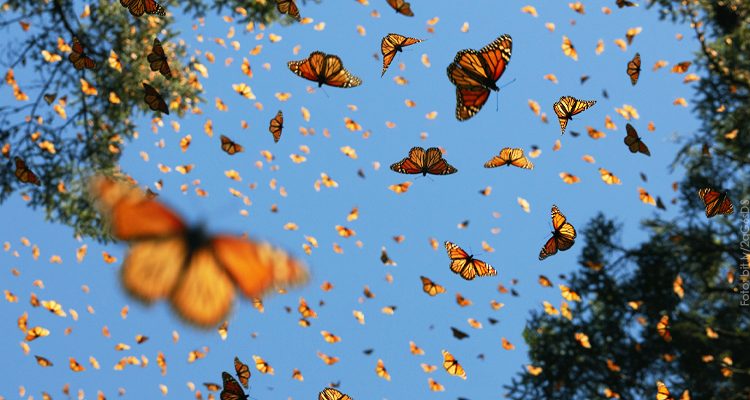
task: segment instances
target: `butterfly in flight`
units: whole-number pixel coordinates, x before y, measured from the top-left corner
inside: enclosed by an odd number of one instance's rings
[[[286,253],[267,244],[242,237],[224,234],[210,236],[200,227],[187,226],[183,219],[174,211],[154,198],[150,198],[132,182],[99,176],[90,181],[90,194],[114,238],[128,242],[129,248],[121,270],[121,281],[125,289],[137,298],[148,303],[167,297],[179,315],[187,321],[201,327],[213,327],[224,321],[231,308],[235,295],[235,285],[248,298],[261,298],[267,291],[304,282],[307,277],[307,270],[303,264]]]
[[[630,78],[631,83],[633,86],[637,84],[640,75],[641,69],[641,61],[640,54],[636,53],[632,60],[627,63],[627,71],[626,69],[627,74]]]
[[[560,211],[556,205],[552,205],[551,214],[554,231],[552,231],[552,236],[542,248],[539,254],[539,260],[543,260],[552,255],[556,254],[558,250],[563,251],[570,249],[573,245],[576,237],[576,231],[572,224],[569,223],[564,215]]]
[[[389,5],[398,13],[403,15],[412,17],[414,14],[410,7],[410,3],[403,0],[386,0]]]
[[[223,388],[220,394],[220,400],[246,400],[248,397],[238,382],[227,372],[222,373],[223,384]]]
[[[88,69],[92,69],[96,68],[96,64],[91,58],[86,55],[85,50],[83,46],[80,42],[78,38],[74,36],[72,41],[73,43],[71,47],[71,53],[68,58],[77,70]]]
[[[631,153],[635,153],[639,152],[648,156],[650,156],[650,152],[648,148],[645,143],[643,143],[641,139],[638,135],[636,130],[629,122],[626,126],[627,133],[625,139],[624,137],[624,142],[628,147]]]
[[[41,185],[41,181],[35,173],[30,170],[24,160],[19,157],[15,157],[15,175],[18,180],[23,183],[30,183],[39,186]]]
[[[420,147],[413,147],[409,152],[409,156],[398,162],[391,165],[390,169],[396,172],[404,174],[421,174],[425,177],[427,174],[440,175],[446,175],[456,173],[457,169],[450,165],[446,160],[442,158],[442,153],[440,149],[436,147],[429,148],[426,150]]]
[[[270,120],[269,127],[269,132],[273,135],[274,141],[277,144],[280,139],[282,134],[284,118],[283,113],[280,109],[274,118]]]
[[[276,5],[279,12],[283,14],[287,14],[292,17],[299,22],[301,18],[299,10],[294,0],[276,0]]]
[[[423,291],[430,296],[435,296],[446,291],[445,287],[441,286],[430,279],[424,276],[420,276],[422,283],[423,287]]]
[[[154,88],[150,85],[146,83],[142,83],[144,88],[145,92],[144,100],[151,110],[169,114],[168,106],[163,98],[159,92]]]
[[[131,14],[135,17],[140,17],[145,13],[151,15],[165,16],[166,12],[165,8],[154,0],[120,0],[121,5],[129,10]]]
[[[579,100],[570,96],[562,96],[558,102],[554,103],[553,108],[558,117],[561,130],[561,134],[564,134],[568,121],[573,119],[572,117],[580,113],[594,105],[597,101],[589,101]]]
[[[459,363],[452,354],[445,350],[442,350],[443,358],[443,366],[446,371],[451,375],[459,377],[463,379],[467,379],[465,370]]]
[[[349,396],[342,393],[336,389],[329,387],[320,392],[319,395],[318,400],[354,400]]]
[[[383,76],[391,63],[397,52],[402,52],[403,47],[409,46],[423,41],[424,40],[404,36],[394,33],[390,33],[384,37],[381,42],[381,52],[383,56],[383,67],[381,77]]]
[[[484,168],[493,168],[503,166],[510,166],[512,165],[520,168],[529,169],[533,169],[533,163],[526,158],[522,149],[518,148],[510,148],[506,147],[500,151],[499,155],[495,156],[484,164]]]
[[[289,69],[299,76],[311,81],[317,82],[319,88],[324,84],[335,87],[348,88],[359,86],[362,82],[361,79],[353,75],[345,69],[341,60],[338,56],[324,53],[320,51],[314,51],[306,59],[298,61],[289,61],[287,64]]]
[[[171,70],[168,63],[167,58],[162,45],[158,38],[154,38],[153,45],[151,53],[147,55],[147,59],[150,64],[151,71],[159,71],[161,75],[168,79],[172,78]]]
[[[239,152],[243,152],[245,147],[233,141],[225,135],[220,135],[221,145],[221,149],[229,155],[233,155]]]
[[[705,212],[707,217],[710,218],[720,214],[729,215],[734,212],[734,207],[726,192],[720,192],[710,188],[703,188],[699,190],[698,194],[700,198],[704,203],[706,209]]]
[[[248,381],[251,376],[251,373],[248,365],[240,361],[238,357],[234,357],[234,363],[235,371],[243,387],[248,388]]]
[[[457,245],[447,240],[444,244],[449,256],[451,260],[450,268],[454,273],[458,274],[463,278],[467,280],[472,280],[476,277],[493,276],[497,275],[497,271],[490,265],[480,260],[474,258],[473,255],[470,255]]]
[[[638,5],[628,0],[616,0],[616,5],[619,7],[617,8],[629,7],[633,7]]]
[[[508,35],[503,35],[478,51],[471,49],[466,49],[457,53],[454,60],[447,68],[447,73],[450,80],[456,87],[456,98],[457,102],[456,117],[459,121],[467,120],[476,114],[486,102],[491,90],[500,91],[496,83],[503,73],[511,57],[512,45],[512,38]]]

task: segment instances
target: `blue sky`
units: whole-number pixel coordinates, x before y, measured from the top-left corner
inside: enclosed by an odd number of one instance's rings
[[[225,36],[231,25],[213,15],[195,32],[192,18],[177,15],[178,26],[191,50],[211,51],[216,57],[215,65],[196,55],[209,70],[202,114],[179,119],[169,115],[155,135],[149,117],[139,120],[139,138],[126,146],[121,168],[145,185],[163,179],[161,198],[191,222],[205,222],[211,232],[245,232],[289,250],[309,264],[312,276],[308,286],[266,299],[264,314],[243,299],[230,317],[229,337],[223,342],[215,330],[201,331],[181,323],[164,302],[147,307],[128,297],[119,286],[118,263],[105,265],[100,254],[105,250],[122,259],[127,246],[76,241],[70,228],[45,223],[42,214],[28,209],[17,194],[0,207],[0,221],[25,221],[0,226],[0,241],[11,243],[11,252],[0,252],[2,287],[19,296],[19,303],[0,302],[1,396],[16,398],[20,385],[37,399],[43,390],[58,398],[64,382],[92,397],[100,390],[113,399],[121,386],[130,398],[159,398],[159,383],[169,386],[169,397],[192,397],[185,383],[221,382],[221,371],[231,371],[234,355],[250,363],[254,354],[264,357],[276,370],[274,377],[253,371],[250,394],[254,399],[312,398],[331,381],[341,381],[341,389],[356,399],[422,397],[474,399],[500,397],[502,386],[528,362],[521,333],[530,312],[546,300],[559,307],[558,275],[574,270],[582,243],[541,263],[536,256],[552,230],[548,210],[555,203],[580,232],[591,217],[601,211],[624,223],[623,242],[633,244],[645,238],[638,222],[657,210],[638,201],[639,185],[668,203],[673,196],[670,184],[681,177],[667,169],[677,149],[674,138],[694,132],[698,124],[687,108],[671,105],[676,97],[691,98],[692,89],[668,68],[691,58],[697,47],[688,26],[658,21],[657,12],[643,8],[618,9],[611,0],[612,15],[603,15],[600,3],[585,2],[585,15],[574,13],[565,2],[474,1],[461,3],[412,0],[413,19],[394,14],[383,0],[371,0],[367,7],[351,0],[301,6],[301,14],[314,20],[310,25],[268,26],[261,41],[235,23],[240,51],[219,47],[212,39]],[[456,122],[454,89],[444,71],[459,49],[479,49],[505,32],[513,37],[513,55],[499,86],[516,80],[491,97],[482,111],[468,122]],[[323,88],[307,94],[310,83],[289,72],[285,62],[305,58],[313,49],[339,55],[349,71],[363,80],[363,86],[351,89]],[[413,146],[443,146],[447,160],[459,170],[455,175],[415,179],[387,169]],[[496,267],[499,276],[467,282],[450,272],[442,241],[451,240]],[[533,144],[543,149],[533,171],[504,168],[486,170],[481,165],[504,147],[521,147],[528,151]],[[382,37],[390,31],[427,40],[400,53],[382,79],[380,61],[374,60]],[[567,128],[582,136],[561,135],[551,106],[563,94],[598,102],[573,120]],[[639,111],[640,119],[632,122],[650,148],[653,157],[631,154],[622,142],[626,121],[613,109],[629,103]],[[467,381],[447,375],[442,368],[425,375],[419,363],[441,365],[441,349],[449,350],[467,370]],[[30,343],[31,353],[25,356],[18,344],[24,339],[15,321],[26,310],[30,326],[44,325],[52,334]],[[31,292],[78,311],[79,321],[57,317],[27,304]],[[308,329],[297,326],[298,313],[286,314],[284,306],[295,308],[301,295],[319,315]],[[644,59],[639,85],[632,87],[625,72],[626,64],[637,50]],[[268,122],[280,108],[285,112],[285,132],[277,145],[267,130]],[[115,371],[111,368],[122,356],[144,354],[150,365]],[[230,157],[220,151],[219,135],[224,133],[244,146],[246,152]],[[446,286],[448,293],[432,298],[421,292],[420,274]],[[263,110],[231,91],[232,83],[250,84]],[[639,25],[644,30],[624,52],[613,41]],[[158,165],[196,164],[190,175],[159,172]],[[598,167],[609,169],[624,181],[620,186],[607,186],[599,179]],[[571,39],[579,53],[578,62],[564,56],[560,48],[563,34]],[[178,187],[199,178],[209,197],[198,198],[192,188],[184,195]],[[316,192],[312,185],[324,171],[340,185]],[[344,117],[350,117],[371,133],[368,138],[345,129]],[[529,110],[528,99],[536,100],[550,120],[545,125]],[[320,246],[309,257],[303,253],[304,234],[316,237]],[[276,159],[261,170],[254,166],[262,150],[271,150]],[[406,194],[396,195],[387,186],[409,180],[414,183]],[[376,376],[374,371],[380,357],[393,378],[388,382]],[[209,346],[207,357],[188,365],[188,352]],[[228,193],[230,186],[248,195],[253,203],[249,208]],[[288,156],[308,145],[307,162],[295,165]],[[161,350],[168,360],[168,375],[161,376],[155,360]],[[355,238],[340,238],[333,227],[340,224],[356,230]],[[243,56],[250,60],[255,76],[250,80],[239,71]],[[557,175],[564,170],[580,177],[582,182],[568,186]],[[515,277],[519,298],[498,293],[498,283],[510,288]],[[37,262],[19,238],[25,237],[41,248]],[[328,330],[344,339],[335,345],[324,342],[319,330]],[[608,137],[594,141],[586,135],[586,125],[604,131]],[[383,266],[378,258],[383,245],[398,266]],[[88,369],[74,374],[67,366],[68,357],[74,357]],[[428,392],[428,376],[445,385],[445,393]],[[315,355],[319,351],[342,360],[328,367]],[[32,355],[48,357],[56,365],[41,370]],[[179,139],[189,133],[194,141],[187,152],[180,151]],[[541,273],[553,280],[555,288],[541,288],[536,281]],[[451,325],[472,335],[460,342],[451,336]],[[89,256],[77,264],[75,250],[86,242]],[[286,198],[268,187],[273,178],[289,192]],[[228,168],[241,172],[241,184],[223,177]],[[355,148],[359,158],[352,160],[338,150],[344,145]],[[424,357],[409,354],[409,340],[426,350]],[[474,303],[462,309],[454,300],[457,291]],[[524,213],[516,203],[519,196],[531,202],[531,213]],[[537,19],[519,10],[527,3],[537,7]],[[360,219],[348,223],[346,216],[353,207],[359,207]],[[653,73],[651,68],[658,59],[669,61],[668,67]],[[427,20],[439,16],[434,35],[426,31]],[[214,121],[214,137],[202,133],[208,118]],[[365,284],[377,297],[359,302]],[[213,107],[216,96],[229,105],[226,113]],[[366,325],[356,323],[352,310],[365,312]],[[501,349],[501,336],[517,346],[512,352]],[[604,130],[605,115],[611,116],[618,130]],[[293,94],[287,102],[279,102],[273,95],[279,91]],[[301,369],[305,382],[291,380],[292,368]],[[31,78],[28,71],[16,70],[19,85]],[[466,318],[481,320],[484,329],[471,329]],[[604,39],[605,51],[598,57],[594,51],[598,39]],[[506,304],[499,312],[489,308],[492,298]],[[315,136],[301,136],[299,127],[315,128]],[[150,341],[137,346],[135,334],[149,335]],[[396,305],[395,315],[381,314],[381,307]],[[259,56],[247,54],[257,43],[264,46]],[[90,368],[89,355],[99,360],[101,370]],[[410,81],[401,87],[392,79],[399,74]],[[335,284],[326,294],[319,287],[324,280]],[[47,262],[53,253],[63,258],[62,265]],[[268,42],[269,32],[283,36],[279,43]],[[311,121],[302,120],[301,106],[311,111]],[[114,351],[119,342],[131,345],[131,351]],[[299,225],[297,232],[283,229],[287,221]],[[597,159],[593,165],[580,160],[585,153]],[[487,185],[493,187],[490,197],[477,193]],[[432,236],[441,244],[436,252],[428,244]],[[481,242],[486,240],[496,251],[483,252]],[[3,104],[10,98],[10,88],[2,87]],[[344,248],[343,255],[332,252],[334,241]],[[126,320],[119,316],[124,305],[131,310]],[[420,62],[421,54],[429,55],[429,69]],[[178,134],[169,126],[172,120],[182,125]],[[102,326],[108,326],[112,338],[102,337]],[[551,151],[556,139],[563,143],[559,152]],[[557,25],[553,33],[544,28],[546,21]],[[542,79],[553,72],[559,84]],[[180,342],[172,343],[172,330],[179,332]],[[416,101],[416,108],[405,107],[404,99]],[[141,150],[150,154],[148,163],[139,158]],[[367,29],[365,37],[357,34],[357,24]],[[586,73],[591,78],[582,86],[578,78]],[[463,220],[471,221],[467,229],[456,229]],[[405,235],[404,243],[393,242],[394,235]],[[312,29],[320,21],[327,23],[322,31]],[[653,133],[645,128],[650,120],[657,126]],[[648,183],[640,182],[639,172],[648,174]],[[433,121],[424,117],[431,111],[439,113]],[[44,289],[31,285],[37,279],[44,281]],[[247,131],[240,128],[242,118],[250,123]],[[487,324],[487,316],[501,321],[496,325]],[[223,66],[226,57],[235,59],[230,67]],[[88,295],[80,290],[84,283],[92,289]],[[275,202],[280,210],[275,214],[268,211]],[[21,271],[20,277],[11,276],[12,267]],[[356,176],[361,167],[367,179]],[[459,30],[468,21],[469,32]],[[163,150],[154,145],[164,139]]]

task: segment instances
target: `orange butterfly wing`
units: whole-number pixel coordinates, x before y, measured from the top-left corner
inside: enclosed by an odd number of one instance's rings
[[[269,126],[269,132],[273,135],[274,141],[277,144],[280,139],[282,134],[284,117],[283,119],[283,113],[280,109],[276,116],[270,121]]]
[[[166,16],[166,11],[163,6],[162,6],[153,0],[120,0],[121,5],[129,10],[131,14],[135,17],[139,17],[146,13],[151,15]]]
[[[403,0],[387,0],[388,3],[396,12],[406,16],[414,16],[414,15],[410,7],[410,3]]]
[[[294,0],[276,0],[277,10],[283,14],[287,14],[292,17],[299,22],[301,20],[301,16],[298,8]]]
[[[576,236],[576,231],[572,224],[567,222],[566,218],[554,204],[551,213],[552,221],[554,229],[553,235],[545,244],[542,248],[539,254],[539,260],[543,260],[550,256],[555,254],[559,251],[564,251],[570,249],[574,244]]]
[[[297,75],[311,81],[317,82],[319,87],[325,84],[335,87],[348,88],[355,87],[361,85],[362,81],[350,73],[344,68],[340,58],[334,55],[328,55],[319,51],[314,51],[304,60],[288,62],[288,68]]]
[[[423,173],[425,154],[425,150],[420,147],[413,147],[409,152],[408,157],[398,162],[391,165],[390,169],[396,172],[407,174],[416,174]]]
[[[637,84],[640,75],[641,69],[641,61],[640,54],[636,53],[632,60],[628,62],[626,71],[630,79],[633,86]]]
[[[529,169],[533,169],[533,164],[525,156],[522,149],[518,148],[503,148],[497,157],[495,156],[484,164],[484,168],[493,168],[501,166],[508,166],[512,165],[520,168]]]
[[[421,42],[421,39],[412,38],[392,33],[390,33],[384,37],[381,42],[381,53],[383,56],[383,66],[381,76],[382,77],[391,63],[397,52],[402,51],[402,48],[408,46]]]
[[[702,201],[703,201],[706,208],[706,216],[710,218],[720,214],[728,215],[734,213],[734,207],[727,195],[709,188],[704,188],[699,190],[698,194]]]

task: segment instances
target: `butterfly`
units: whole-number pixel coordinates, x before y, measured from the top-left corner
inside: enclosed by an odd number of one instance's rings
[[[457,53],[454,60],[447,68],[447,73],[450,80],[456,87],[456,96],[457,100],[456,117],[459,121],[467,120],[476,114],[486,102],[489,96],[490,90],[499,91],[496,81],[501,77],[511,56],[512,48],[512,38],[508,35],[502,35],[494,41],[480,50],[466,49]]]
[[[71,53],[68,58],[77,70],[88,69],[92,69],[96,68],[96,63],[90,58],[86,55],[85,50],[78,38],[74,36],[72,41],[73,43],[71,47]]]
[[[406,16],[414,16],[414,15],[410,7],[410,3],[403,0],[386,0],[388,3],[396,12]]]
[[[24,160],[19,157],[15,157],[15,175],[18,180],[23,183],[30,183],[39,186],[41,185],[41,181],[35,173],[30,170]]]
[[[472,280],[476,277],[491,276],[497,275],[497,271],[490,265],[481,260],[475,259],[458,246],[456,244],[446,241],[444,244],[449,256],[451,260],[450,268],[454,273],[459,274],[463,278],[467,280]]]
[[[172,78],[171,70],[168,63],[167,58],[161,43],[158,38],[154,38],[152,50],[150,54],[148,54],[147,59],[150,64],[151,71],[159,71],[165,78],[170,79]]]
[[[650,152],[647,146],[642,142],[635,129],[629,122],[626,126],[627,133],[625,139],[624,137],[624,142],[628,147],[631,153],[639,152],[648,156],[650,156]]]
[[[227,372],[222,373],[223,384],[223,388],[220,394],[220,400],[244,400],[248,398],[244,391],[238,382]]]
[[[671,335],[669,331],[669,318],[667,315],[663,315],[657,323],[656,328],[658,333],[666,342],[670,342],[672,339]]]
[[[634,87],[638,81],[640,75],[641,69],[641,61],[640,54],[636,53],[632,60],[627,63],[627,73],[630,78],[631,83]]]
[[[298,61],[289,61],[287,64],[289,69],[296,74],[308,80],[317,82],[319,88],[324,84],[335,87],[348,88],[359,86],[362,82],[360,78],[353,76],[350,72],[345,69],[341,60],[337,55],[331,55],[318,51],[314,51],[306,59]]]
[[[248,388],[248,381],[251,376],[251,373],[249,369],[248,365],[240,361],[238,357],[234,357],[234,363],[235,371],[243,387]]]
[[[629,7],[637,6],[637,4],[627,0],[616,0],[616,6],[617,4],[618,8]]]
[[[391,63],[397,52],[402,52],[403,47],[409,46],[421,42],[421,39],[412,38],[393,33],[390,33],[384,37],[381,42],[381,52],[383,56],[383,67],[381,77],[383,76]]]
[[[151,110],[155,111],[159,111],[166,114],[170,114],[166,103],[163,98],[158,91],[147,83],[142,83],[145,90],[145,95],[144,99],[147,104]]]
[[[422,283],[424,292],[431,296],[435,296],[438,294],[443,293],[447,290],[444,287],[436,283],[430,279],[424,276],[420,276]]]
[[[453,337],[459,340],[462,340],[469,337],[470,336],[466,333],[454,327],[450,327],[452,332]]]
[[[139,17],[146,13],[152,15],[165,16],[166,14],[165,8],[161,5],[153,0],[120,0],[121,5],[129,10],[131,14],[135,17]]]
[[[452,354],[445,350],[442,350],[443,358],[443,367],[450,375],[457,376],[463,379],[466,379],[466,375],[465,371]]]
[[[130,247],[121,270],[121,281],[127,292],[148,303],[167,297],[179,315],[186,320],[201,327],[215,326],[222,322],[231,309],[237,284],[241,293],[250,298],[259,298],[269,290],[304,282],[308,276],[305,266],[285,252],[269,245],[246,238],[223,234],[210,236],[200,227],[189,227],[178,214],[154,198],[150,198],[132,182],[99,176],[90,181],[90,192],[98,209],[109,226],[113,238],[129,242]]]
[[[576,237],[576,232],[574,226],[567,221],[565,216],[560,211],[556,205],[552,205],[551,214],[554,231],[552,231],[552,236],[542,248],[539,254],[539,260],[543,260],[552,255],[556,254],[558,250],[563,251],[570,249],[573,245]]]
[[[342,393],[336,389],[332,388],[326,388],[319,393],[318,400],[354,400],[349,396]]]
[[[520,168],[529,169],[533,169],[533,164],[526,158],[522,149],[518,148],[510,148],[506,147],[500,151],[499,155],[495,156],[484,164],[484,168],[493,168],[501,166],[510,166],[512,165]]]
[[[244,147],[237,143],[233,141],[225,135],[220,135],[221,145],[221,149],[228,154],[231,155],[244,151]]]
[[[273,136],[275,144],[280,140],[282,134],[284,118],[283,113],[280,109],[277,114],[274,118],[270,120],[269,127],[269,131]]]
[[[704,203],[706,210],[706,216],[709,218],[713,217],[719,214],[730,215],[735,211],[732,203],[728,196],[727,192],[719,192],[710,188],[703,188],[698,191],[698,195]]]
[[[391,165],[390,169],[396,172],[404,174],[423,174],[425,177],[428,173],[435,175],[446,175],[456,173],[457,169],[450,165],[446,160],[442,158],[442,153],[440,149],[436,147],[429,148],[426,150],[420,147],[413,147],[409,152],[409,156],[398,162]]]
[[[287,14],[297,20],[298,22],[302,20],[297,6],[294,0],[276,0],[276,5],[279,12],[283,14]]]
[[[574,46],[571,41],[567,36],[563,36],[562,40],[563,40],[561,47],[564,54],[564,55],[569,57],[576,61],[578,60],[578,54]]]
[[[562,96],[558,102],[554,103],[553,108],[558,117],[561,130],[561,134],[564,134],[568,120],[572,120],[572,117],[580,113],[594,105],[597,101],[589,101],[579,100],[570,96]]]

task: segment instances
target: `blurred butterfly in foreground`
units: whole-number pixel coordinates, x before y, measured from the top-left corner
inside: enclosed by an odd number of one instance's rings
[[[37,175],[30,170],[26,164],[24,160],[19,157],[15,157],[15,175],[18,180],[23,183],[30,183],[38,186],[42,185]]]
[[[91,58],[86,55],[85,50],[78,38],[74,36],[72,41],[73,43],[71,47],[71,53],[68,58],[77,70],[88,69],[92,69],[96,68],[96,64]]]
[[[639,152],[648,156],[650,156],[650,152],[647,146],[642,142],[635,129],[629,122],[626,126],[627,135],[624,139],[624,142],[628,147],[631,153]]]
[[[135,17],[140,17],[145,13],[151,15],[165,16],[166,12],[163,6],[153,0],[120,0],[121,5],[129,10],[131,14]]]
[[[383,67],[381,77],[383,76],[391,63],[397,52],[402,52],[403,47],[409,46],[423,41],[420,39],[412,38],[393,33],[390,33],[384,37],[381,42],[381,52],[383,56]]]
[[[567,221],[565,216],[560,211],[556,205],[552,205],[551,214],[554,231],[552,231],[552,236],[542,248],[539,254],[539,260],[543,260],[552,255],[556,254],[558,250],[563,251],[570,249],[573,245],[576,237],[576,232],[574,226]]]
[[[403,0],[386,0],[387,2],[396,12],[406,16],[414,16],[414,15],[410,7],[410,3]]]
[[[299,22],[301,18],[299,10],[294,0],[276,0],[276,5],[279,12],[283,14],[287,14],[292,17]]]
[[[508,35],[502,35],[494,41],[480,50],[466,49],[457,53],[454,60],[447,68],[447,73],[450,80],[456,87],[456,98],[457,102],[456,117],[459,121],[467,120],[476,114],[486,102],[491,90],[499,92],[499,88],[496,84],[497,80],[501,77],[511,57],[512,45],[512,38]]]
[[[213,327],[224,321],[231,308],[235,295],[235,284],[247,298],[260,298],[270,290],[302,283],[307,280],[307,270],[301,262],[269,244],[231,235],[208,235],[202,227],[188,226],[176,212],[145,193],[131,182],[100,176],[90,181],[90,192],[98,209],[109,226],[113,238],[129,242],[129,249],[121,270],[121,281],[127,291],[142,301],[149,303],[167,297],[179,315],[189,322],[201,327]]]
[[[440,175],[454,174],[458,170],[449,164],[442,157],[442,153],[440,149],[436,147],[429,148],[426,150],[420,147],[413,147],[410,151],[408,157],[398,162],[391,165],[390,169],[396,172],[404,174],[421,174],[425,177],[427,174]]]
[[[704,188],[699,190],[698,194],[702,201],[703,201],[706,208],[706,216],[710,218],[720,214],[729,215],[735,211],[732,203],[728,196],[727,192],[719,192],[710,188]]]
[[[274,118],[270,120],[269,127],[269,131],[273,136],[275,144],[280,140],[282,134],[284,118],[283,113],[280,109]]]
[[[154,38],[153,45],[151,53],[147,55],[147,59],[150,64],[151,71],[159,71],[165,78],[170,79],[172,78],[171,70],[168,63],[167,58],[162,45],[158,38]]]
[[[351,397],[333,388],[326,388],[319,393],[318,400],[353,400]]]
[[[568,120],[572,120],[572,117],[584,111],[594,105],[597,101],[589,101],[579,100],[570,96],[562,96],[558,102],[554,103],[553,108],[558,117],[562,135],[563,133],[564,135]]]
[[[220,394],[220,400],[244,400],[248,398],[244,391],[237,381],[227,372],[222,373],[223,384],[223,388]]]
[[[506,147],[500,151],[499,155],[495,156],[484,164],[484,168],[493,168],[503,166],[510,166],[512,165],[520,168],[529,169],[533,169],[533,164],[526,158],[522,149],[518,148],[510,148]]]
[[[449,256],[451,260],[450,268],[454,273],[458,274],[463,278],[467,280],[472,280],[476,277],[493,276],[497,275],[497,271],[490,265],[480,260],[474,258],[457,245],[447,240],[444,244]]]
[[[636,53],[632,60],[627,63],[627,73],[630,78],[631,82],[633,86],[637,83],[640,75],[641,69],[641,61],[640,54]]]
[[[359,86],[362,82],[360,78],[353,76],[350,72],[345,69],[341,60],[338,56],[324,53],[320,51],[314,51],[306,59],[298,61],[289,61],[287,64],[289,69],[296,74],[308,80],[317,82],[319,88],[324,84],[335,87],[348,88]]]
[[[143,83],[143,86],[145,91],[145,95],[144,99],[147,104],[151,110],[155,111],[159,111],[166,114],[169,114],[168,108],[166,103],[163,98],[158,91],[149,84]]]

